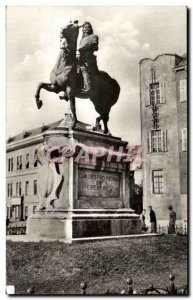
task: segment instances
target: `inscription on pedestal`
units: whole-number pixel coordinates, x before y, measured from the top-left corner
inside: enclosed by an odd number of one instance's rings
[[[111,172],[98,171],[85,169],[79,169],[78,178],[78,195],[84,197],[92,197],[113,198],[119,198],[120,196],[120,174]]]

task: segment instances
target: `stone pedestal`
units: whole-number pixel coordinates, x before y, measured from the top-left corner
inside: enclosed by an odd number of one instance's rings
[[[45,142],[39,150],[39,160],[41,164],[38,181],[38,190],[40,201],[40,205],[35,214],[28,218],[27,227],[27,235],[33,237],[64,239],[68,242],[72,242],[74,238],[125,235],[141,233],[141,223],[138,216],[130,207],[129,203],[130,195],[129,186],[130,162],[121,162],[121,149],[127,146],[127,142],[122,141],[120,138],[105,135],[101,132],[94,131],[88,128],[87,124],[79,123],[73,131],[70,125],[70,115],[57,127],[45,132]],[[113,156],[114,160],[110,156],[114,150]]]

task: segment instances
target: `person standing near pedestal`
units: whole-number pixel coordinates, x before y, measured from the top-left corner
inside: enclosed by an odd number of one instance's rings
[[[7,215],[6,220],[6,227],[8,227],[10,222],[9,218],[8,217]]]
[[[170,205],[169,207],[168,205],[169,215],[169,229],[168,233],[170,234],[174,234],[175,232],[176,215],[176,213],[177,212],[173,211],[173,207]]]
[[[148,228],[147,227],[145,223],[145,219],[146,209],[143,209],[143,210],[140,216],[141,222],[141,224],[142,232],[146,232]]]
[[[149,206],[150,216],[151,229],[151,233],[156,233],[157,231],[157,224],[156,215],[152,208],[152,206]]]

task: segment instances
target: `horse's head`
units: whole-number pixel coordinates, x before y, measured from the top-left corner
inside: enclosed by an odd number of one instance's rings
[[[78,25],[78,21],[73,21],[75,22],[69,21],[71,22],[66,25],[67,26],[62,27],[60,34],[60,37],[65,39],[70,42],[77,42],[78,34],[79,34],[79,30],[80,26]]]

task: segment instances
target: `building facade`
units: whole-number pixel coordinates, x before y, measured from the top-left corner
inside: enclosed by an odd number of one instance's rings
[[[35,211],[39,203],[38,194],[38,189],[37,185],[38,181],[39,165],[37,158],[37,151],[44,141],[44,135],[45,131],[56,127],[61,123],[61,119],[59,121],[48,125],[37,128],[9,138],[7,141],[6,150],[6,178],[7,192],[6,201],[7,217],[12,221],[25,221],[30,216],[35,213]],[[131,208],[133,208],[137,212],[142,210],[141,199],[137,200],[139,197],[138,193],[135,188],[134,170],[131,170],[129,176],[129,196]],[[138,147],[136,147],[132,153],[132,167],[135,169],[141,162]]]
[[[176,54],[162,54],[153,59],[145,58],[140,61],[140,91],[141,125],[141,141],[143,148],[143,205],[146,209],[150,204],[156,213],[159,223],[164,223],[168,222],[168,206],[172,205],[177,214],[177,220],[181,223],[187,220],[187,61],[186,56],[180,56]]]
[[[6,191],[7,189],[6,198],[6,202],[7,214],[8,218],[12,221],[22,221],[28,219],[26,218],[36,212],[34,211],[38,205],[37,184],[38,176],[38,171],[39,165],[37,159],[37,150],[40,146],[44,140],[43,136],[43,132],[48,129],[51,129],[52,127],[57,125],[60,121],[58,122],[37,128],[27,132],[24,132],[8,139],[6,147]]]

